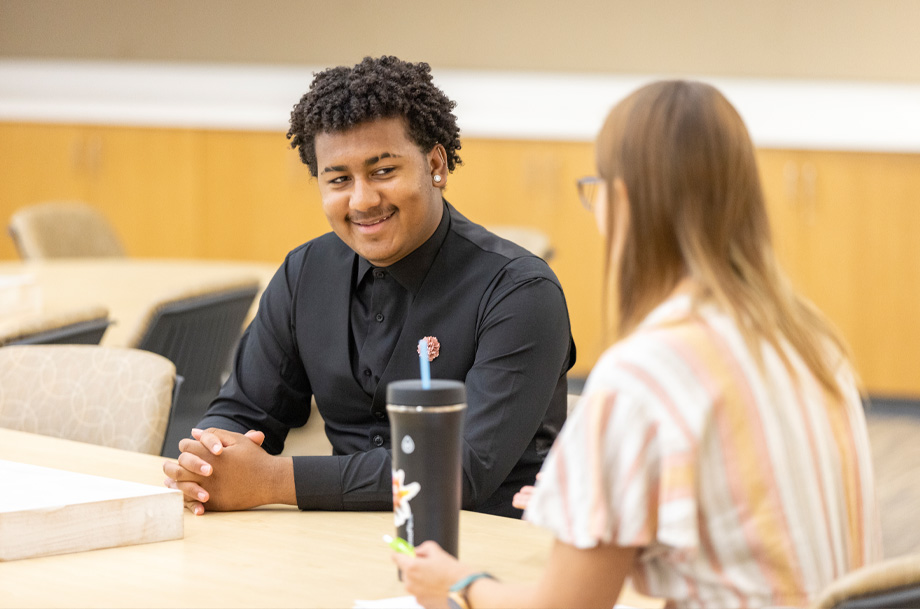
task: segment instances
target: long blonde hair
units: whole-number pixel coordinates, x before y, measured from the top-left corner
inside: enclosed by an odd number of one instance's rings
[[[606,293],[610,294],[612,277],[616,277],[618,337],[628,335],[655,306],[664,300],[687,275],[699,289],[695,300],[711,299],[734,317],[754,355],[760,360],[759,339],[765,339],[776,348],[788,369],[792,367],[780,345],[782,338],[792,345],[821,384],[836,396],[840,395],[834,372],[848,352],[837,332],[815,307],[796,294],[779,268],[771,243],[770,230],[753,148],[747,129],[734,107],[714,87],[700,82],[664,81],[641,87],[612,109],[597,139],[597,167],[608,186]],[[622,179],[629,205],[629,221],[618,267],[612,269],[613,201],[615,180]],[[828,351],[828,339],[837,349],[837,354]]]

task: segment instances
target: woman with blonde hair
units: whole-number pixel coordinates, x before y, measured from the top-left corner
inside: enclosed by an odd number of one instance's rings
[[[606,295],[614,305],[616,341],[590,373],[583,395],[551,451],[535,489],[524,489],[518,501],[527,503],[525,518],[554,532],[556,540],[542,579],[533,585],[503,584],[454,560],[431,541],[419,546],[416,557],[395,556],[408,590],[427,606],[485,607],[612,607],[627,575],[639,592],[667,599],[670,607],[806,606],[831,581],[880,557],[880,539],[868,440],[860,396],[844,344],[816,309],[796,295],[776,264],[752,143],[739,114],[715,88],[698,82],[672,81],[649,84],[630,95],[611,111],[595,144],[599,177],[580,181],[584,202],[592,206],[606,242]],[[597,186],[594,196],[584,196],[589,185]]]

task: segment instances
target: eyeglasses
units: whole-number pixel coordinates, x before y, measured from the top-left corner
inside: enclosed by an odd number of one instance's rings
[[[581,203],[586,210],[592,213],[596,199],[598,189],[604,182],[603,178],[595,176],[585,176],[577,180],[578,193]]]

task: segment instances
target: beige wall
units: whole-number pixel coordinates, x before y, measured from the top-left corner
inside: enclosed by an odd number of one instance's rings
[[[424,60],[437,68],[568,71],[846,79],[920,82],[920,1],[914,0],[531,0],[459,0],[450,3],[414,0],[308,0],[0,0],[0,57],[22,57],[212,62],[249,62],[312,65],[350,64],[366,55],[393,54],[412,61]]]

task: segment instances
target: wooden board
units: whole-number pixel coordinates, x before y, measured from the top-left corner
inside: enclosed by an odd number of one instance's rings
[[[164,488],[8,461],[0,461],[0,562],[10,560],[177,539],[183,538],[183,504],[180,492]]]

